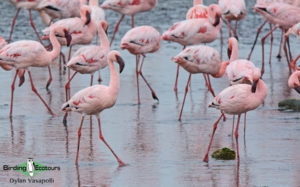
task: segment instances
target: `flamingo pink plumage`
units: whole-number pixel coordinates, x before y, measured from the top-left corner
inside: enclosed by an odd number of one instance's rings
[[[219,0],[218,4],[222,10],[223,17],[227,22],[229,37],[231,37],[231,31],[233,32],[235,37],[238,38],[236,30],[238,21],[239,21],[245,18],[246,14],[246,8],[245,1],[243,0]],[[235,20],[236,22],[234,30],[230,25],[231,20],[232,21]]]
[[[215,4],[213,4],[208,7],[208,18],[191,19],[175,23],[168,31],[164,32],[162,37],[164,41],[165,40],[176,42],[184,46],[183,49],[188,45],[193,45],[201,43],[209,43],[215,40],[218,36],[222,25],[221,16],[221,10],[219,6]],[[179,71],[179,65],[177,65],[176,79],[175,81],[174,90],[177,91],[177,86]]]
[[[110,45],[112,45],[115,35],[118,29],[120,24],[126,15],[130,15],[132,18],[132,23],[131,27],[134,28],[134,15],[140,12],[150,11],[153,7],[155,7],[158,1],[159,0],[107,0],[102,3],[101,8],[106,9],[110,9],[114,11],[118,12],[122,15],[115,28],[114,31],[113,35],[111,39]]]
[[[204,162],[208,162],[208,156],[209,152],[215,132],[217,128],[218,123],[223,115],[223,113],[227,114],[238,115],[238,119],[236,128],[235,132],[236,144],[237,157],[238,163],[240,160],[239,156],[238,133],[240,118],[241,114],[255,109],[263,103],[265,98],[267,95],[267,87],[265,83],[260,79],[255,81],[252,86],[247,84],[240,84],[231,86],[225,89],[218,94],[208,106],[221,110],[222,114],[219,118],[214,124],[213,130],[208,147],[208,148],[203,160]]]
[[[188,91],[188,87],[190,83],[191,79],[191,74],[200,73],[210,74],[211,75],[216,78],[222,77],[229,62],[226,61],[222,62],[219,54],[213,47],[198,45],[200,46],[193,46],[186,49],[179,53],[176,57],[172,58],[173,61],[177,63],[190,73],[187,84],[185,89],[185,93],[181,109],[178,120],[181,120],[182,113],[186,97]],[[215,96],[214,92],[211,86],[210,82],[206,83],[210,92],[211,92],[213,96]]]
[[[131,53],[135,55],[136,55],[136,70],[137,86],[138,100],[138,104],[140,104],[139,83],[139,75],[141,76],[151,91],[153,99],[159,100],[156,94],[144,76],[142,72],[143,63],[144,63],[145,54],[148,53],[152,53],[157,51],[160,47],[161,36],[159,32],[154,28],[150,26],[139,26],[128,31],[122,39],[121,45],[121,49],[126,49]],[[142,55],[142,61],[140,66],[139,68],[139,63],[140,55]]]
[[[35,41],[27,40],[20,41],[14,42],[5,46],[0,52],[0,65],[8,65],[13,67],[17,69],[16,74],[13,80],[11,88],[12,88],[11,102],[10,115],[11,118],[12,114],[14,86],[17,74],[19,71],[19,69],[28,69],[28,73],[32,88],[33,92],[38,96],[52,115],[55,115],[50,108],[42,98],[39,94],[34,86],[32,79],[30,70],[27,68],[32,67],[42,67],[47,66],[59,55],[61,47],[55,35],[55,34],[59,34],[62,36],[66,37],[68,42],[72,41],[71,40],[70,36],[67,31],[61,28],[57,27],[51,30],[50,35],[50,40],[53,47],[53,50],[49,52],[45,49],[41,43]]]
[[[288,86],[293,89],[295,89],[300,95],[300,70],[296,71],[295,70],[289,78],[288,82]]]
[[[74,111],[82,114],[82,118],[80,126],[78,132],[78,136],[77,151],[75,163],[77,166],[78,162],[79,149],[80,145],[81,130],[85,115],[94,115],[97,117],[99,129],[99,137],[103,142],[110,150],[113,154],[117,160],[120,166],[124,166],[126,164],[119,159],[119,158],[107,143],[104,138],[102,134],[99,114],[105,109],[110,108],[114,106],[116,102],[119,89],[119,76],[112,62],[118,62],[120,66],[120,74],[124,67],[124,62],[121,57],[119,52],[115,51],[111,51],[108,55],[108,63],[110,70],[110,81],[109,86],[100,85],[96,85],[83,89],[78,92],[67,102],[62,106],[62,111]]]
[[[278,28],[280,28],[285,32],[296,23],[300,22],[300,8],[296,7],[295,6],[283,3],[273,3],[269,5],[258,5],[254,7],[254,10],[261,14],[268,22],[275,25],[275,27],[261,39],[262,45],[262,66],[261,70],[263,76],[264,70],[264,42],[267,37],[271,34]],[[288,63],[290,60],[288,56],[286,46],[284,41],[284,49],[287,59]],[[288,42],[288,38],[284,40]]]
[[[202,0],[194,0],[193,7],[189,9],[186,15],[186,19],[193,19],[204,18],[208,18],[208,7],[204,5],[203,4]]]

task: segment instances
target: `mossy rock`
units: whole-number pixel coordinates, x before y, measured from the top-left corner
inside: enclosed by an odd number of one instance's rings
[[[300,112],[300,100],[294,99],[286,99],[278,103],[279,110],[291,110],[296,112]]]
[[[234,151],[230,149],[225,147],[225,148],[220,149],[215,151],[211,156],[217,160],[234,160],[236,156],[236,155],[235,151]]]

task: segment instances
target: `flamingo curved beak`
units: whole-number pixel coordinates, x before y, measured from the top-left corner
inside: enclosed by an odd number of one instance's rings
[[[255,81],[254,82],[252,85],[252,90],[251,88],[252,93],[255,93],[256,91],[257,85],[260,79],[259,79]]]
[[[117,63],[119,64],[120,68],[120,72],[121,74],[123,70],[125,65],[124,61],[120,56],[116,56]]]
[[[129,44],[127,43],[122,43],[121,46],[122,51],[123,50],[128,48],[129,46]]]
[[[71,43],[72,39],[72,37],[70,33],[66,30],[63,32],[65,32],[65,36],[67,43],[68,48],[69,47]]]
[[[232,54],[232,49],[229,47],[228,46],[227,53],[229,59],[230,59]]]
[[[166,34],[165,33],[162,37],[163,40],[168,40],[168,35]]]
[[[86,14],[86,21],[85,25],[88,25],[91,21],[91,16],[90,12],[87,11]]]
[[[221,19],[221,15],[217,14],[216,13],[215,21],[213,25],[215,28],[218,24],[219,25]]]

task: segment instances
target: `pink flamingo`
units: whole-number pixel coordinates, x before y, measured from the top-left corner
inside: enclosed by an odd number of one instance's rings
[[[191,19],[175,23],[171,28],[162,35],[163,40],[176,42],[184,46],[183,49],[188,45],[193,45],[201,43],[208,43],[213,41],[217,38],[222,25],[221,16],[221,10],[219,6],[215,4],[211,4],[208,9],[208,15],[209,19],[205,18],[195,19]],[[177,70],[175,83],[174,90],[177,91],[177,86],[179,71],[179,65],[177,65]]]
[[[17,10],[13,20],[12,23],[9,37],[8,42],[9,43],[11,42],[12,34],[14,29],[15,23],[21,9],[22,8],[27,9],[29,13],[29,15],[30,23],[34,31],[41,43],[43,43],[42,42],[36,29],[33,21],[32,16],[31,10],[34,9],[36,9],[38,5],[42,0],[9,0],[13,5],[17,7]]]
[[[241,114],[242,114],[255,109],[262,104],[264,100],[267,95],[267,87],[265,83],[260,79],[254,82],[252,86],[247,84],[240,84],[231,86],[225,89],[215,97],[209,105],[211,107],[218,109],[222,112],[227,114],[238,115],[237,125],[235,130],[236,146],[238,164],[240,162],[239,153],[238,137],[238,133],[240,118]],[[208,156],[209,152],[215,132],[217,128],[218,123],[223,115],[222,113],[219,118],[214,124],[213,130],[208,147],[208,148],[203,160],[204,162],[208,162]]]
[[[189,86],[191,79],[191,74],[200,73],[210,74],[214,77],[217,78],[222,77],[229,62],[227,61],[222,62],[219,54],[215,49],[208,46],[204,46],[201,45],[197,46],[193,46],[186,49],[179,53],[176,57],[172,58],[173,61],[177,63],[190,73],[186,87],[183,101],[178,121],[179,120],[180,122],[182,114],[185,101],[188,90],[188,86]],[[209,90],[213,96],[215,96],[214,92],[211,86],[210,82],[207,83]]]
[[[203,4],[202,0],[194,0],[193,7],[189,9],[186,15],[186,19],[188,20],[189,19],[208,18],[208,7],[204,5]]]
[[[261,72],[259,68],[258,68],[250,61],[243,59],[238,59],[238,42],[236,38],[232,37],[228,39],[228,57],[230,57],[230,64],[227,66],[225,74],[230,83],[230,85],[241,84],[250,84],[252,85],[254,81],[258,80],[261,76]],[[244,119],[244,135],[246,131],[246,114],[245,112]],[[232,133],[233,135],[234,126],[235,116],[233,116]]]
[[[38,10],[41,11],[45,12],[47,16],[43,17],[42,17],[44,22],[46,25],[50,25],[52,21],[53,20],[57,18],[62,19],[74,17],[79,17],[81,16],[80,11],[81,6],[85,5],[87,1],[88,0],[42,0],[37,7]]]
[[[122,15],[115,28],[114,31],[113,35],[111,39],[110,45],[112,45],[115,35],[118,30],[120,24],[126,15],[130,15],[132,18],[132,22],[131,27],[134,28],[134,15],[140,12],[150,11],[152,8],[156,6],[158,0],[107,0],[102,3],[101,8],[106,9],[110,9],[114,11],[118,12]]]
[[[44,67],[49,65],[59,54],[61,47],[58,41],[55,36],[55,34],[59,34],[62,36],[66,37],[68,42],[70,42],[71,38],[68,32],[59,27],[51,29],[50,36],[50,40],[53,47],[53,50],[49,52],[45,49],[41,43],[35,41],[27,40],[20,41],[14,42],[5,46],[0,52],[0,64],[4,65],[8,65],[16,68],[16,74],[14,77],[11,87],[11,98],[10,117],[12,117],[13,102],[14,90],[14,86],[17,75],[20,69],[27,69],[32,89],[32,90],[40,99],[49,111],[51,115],[55,116],[55,115],[47,104],[37,91],[32,80],[31,71],[27,68],[32,67]]]
[[[253,9],[262,15],[268,22],[275,25],[275,27],[271,29],[271,31],[264,36],[261,40],[262,44],[262,66],[261,70],[263,76],[264,70],[264,42],[267,37],[271,34],[278,28],[280,28],[285,32],[292,26],[300,21],[300,8],[296,7],[295,6],[283,3],[273,3],[269,5],[258,5]],[[288,61],[289,62],[290,61],[288,56],[286,46],[284,41],[284,50]],[[289,47],[289,42],[288,37],[285,41],[287,41]]]
[[[300,7],[300,1],[298,0],[257,0],[255,6],[263,5],[264,6],[269,5],[273,3],[284,3]],[[252,53],[254,49],[259,35],[262,29],[267,22],[267,20],[265,20],[262,24],[257,30],[256,36],[247,59],[250,60]],[[282,33],[280,42],[279,51],[277,57],[278,58],[280,59],[281,57],[281,49],[283,37],[283,32],[284,34],[283,30]],[[271,62],[272,48],[273,40],[273,36],[271,33],[271,42],[270,57],[269,62]],[[272,29],[272,25],[270,22],[270,29]]]
[[[101,42],[101,46],[93,45],[85,46],[78,49],[68,63],[67,66],[68,67],[75,71],[74,73],[65,85],[66,97],[66,101],[71,98],[70,97],[70,83],[75,76],[78,72],[82,74],[91,74],[91,79],[90,86],[92,86],[93,80],[93,76],[94,72],[98,71],[106,67],[108,63],[107,62],[107,54],[109,53],[110,49],[109,41],[105,32],[107,30],[108,26],[107,22],[105,21],[101,21],[98,27],[98,31]],[[66,124],[67,113],[66,113],[63,120],[63,123]]]
[[[110,70],[110,82],[109,86],[100,85],[96,85],[83,89],[78,92],[67,102],[62,106],[62,111],[74,111],[82,114],[82,118],[78,132],[78,136],[77,151],[75,163],[77,166],[78,162],[79,149],[80,145],[81,130],[85,116],[86,115],[94,115],[97,117],[99,130],[99,137],[103,142],[110,150],[117,160],[120,166],[125,166],[125,163],[119,159],[119,158],[105,140],[102,134],[100,120],[100,113],[105,109],[113,107],[115,105],[117,97],[119,90],[119,76],[113,64],[113,62],[119,63],[120,69],[120,74],[124,67],[124,62],[120,56],[120,53],[116,51],[110,51],[108,55],[108,63]]]
[[[132,54],[136,55],[136,68],[137,88],[138,100],[138,104],[140,104],[139,83],[139,75],[142,77],[146,84],[149,88],[152,94],[153,99],[157,100],[158,101],[159,100],[156,94],[144,76],[142,72],[143,65],[146,52],[147,53],[152,53],[157,51],[160,47],[161,36],[159,32],[154,28],[150,26],[141,26],[132,29],[128,31],[122,39],[121,45],[121,49],[126,49]],[[140,66],[139,68],[139,63],[140,55],[142,55],[142,61]]]
[[[239,21],[245,18],[246,14],[246,8],[245,1],[243,0],[219,0],[219,5],[222,10],[223,17],[227,22],[229,37],[231,37],[231,31],[233,32],[235,37],[238,38],[236,30],[237,30],[237,26],[238,22]],[[230,26],[230,22],[232,21],[235,20],[236,22],[234,29]]]
[[[292,73],[292,74],[289,78],[288,82],[288,86],[293,89],[295,89],[300,95],[300,70],[298,71],[294,71],[294,73]]]

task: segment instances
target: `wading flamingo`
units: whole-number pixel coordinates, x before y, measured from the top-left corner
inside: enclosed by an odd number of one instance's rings
[[[228,28],[229,36],[230,38],[231,36],[231,32],[233,32],[234,36],[234,37],[238,38],[236,30],[237,30],[238,21],[239,21],[245,18],[246,14],[246,8],[245,1],[243,0],[219,0],[218,4],[222,10],[223,18],[226,20]],[[234,20],[235,21],[236,21],[234,29],[230,26],[230,22]]]
[[[213,131],[209,143],[208,148],[203,160],[204,162],[208,162],[208,155],[217,126],[221,118],[224,114],[223,113],[227,114],[238,115],[236,130],[235,129],[236,147],[238,164],[240,161],[239,154],[238,133],[240,118],[241,114],[242,114],[255,109],[263,103],[265,98],[267,95],[267,87],[263,80],[259,79],[252,84],[254,85],[244,84],[240,84],[231,86],[225,89],[218,94],[208,106],[218,109],[222,112],[221,116],[218,119],[214,124]]]
[[[119,159],[119,158],[105,140],[102,134],[101,126],[100,121],[100,113],[105,109],[110,108],[114,106],[116,102],[119,89],[119,77],[118,73],[115,68],[113,62],[119,63],[120,67],[120,74],[124,67],[124,62],[121,57],[119,52],[115,51],[111,51],[108,55],[108,63],[110,70],[110,82],[109,86],[100,85],[96,85],[83,89],[78,92],[67,102],[62,106],[62,111],[74,111],[82,114],[82,118],[78,132],[78,136],[77,151],[75,163],[77,166],[78,162],[78,158],[80,145],[81,130],[85,116],[86,115],[94,115],[97,117],[99,130],[99,137],[103,142],[110,150],[117,160],[120,166],[125,166],[125,163]]]
[[[120,24],[126,15],[130,15],[132,18],[132,22],[131,27],[134,28],[134,15],[140,12],[150,11],[153,7],[155,7],[158,1],[159,0],[107,0],[102,3],[101,8],[106,9],[110,9],[114,11],[118,12],[122,15],[116,26],[114,30],[113,35],[111,39],[110,45],[112,45],[115,35],[118,30]]]
[[[98,71],[104,68],[108,65],[107,60],[107,54],[109,53],[110,49],[109,41],[107,36],[105,32],[107,31],[108,25],[106,21],[101,21],[98,27],[98,31],[100,39],[101,44],[100,46],[94,45],[85,46],[78,49],[68,63],[67,66],[68,67],[75,71],[74,73],[65,85],[66,96],[66,100],[67,102],[70,98],[70,83],[74,77],[77,73],[84,74],[91,74],[91,79],[90,86],[92,86],[93,82],[93,76],[94,72]],[[63,122],[66,125],[67,112],[64,117]]]
[[[54,116],[55,115],[47,104],[37,91],[33,83],[31,74],[30,67],[44,67],[49,65],[53,60],[57,58],[60,52],[61,47],[55,35],[58,34],[62,36],[66,37],[68,43],[72,42],[71,41],[71,37],[67,30],[63,30],[63,29],[59,27],[51,29],[50,36],[50,41],[53,47],[53,50],[49,52],[45,49],[41,43],[35,41],[27,40],[20,41],[14,42],[5,46],[4,48],[0,50],[0,65],[8,65],[16,68],[16,73],[13,80],[11,87],[11,100],[10,113],[10,117],[12,117],[13,101],[14,92],[14,88],[16,77],[20,69],[27,69],[32,89],[32,90],[40,99],[44,104],[50,113]]]
[[[142,72],[143,65],[146,52],[147,53],[152,53],[157,51],[160,47],[161,36],[159,32],[154,28],[150,26],[141,26],[132,29],[128,31],[122,39],[121,45],[121,49],[126,49],[132,54],[136,55],[136,70],[137,86],[138,104],[140,104],[139,83],[139,75],[142,77],[146,84],[149,88],[152,94],[153,99],[158,100],[158,98],[156,94],[144,76]],[[140,56],[142,56],[142,61],[140,67],[139,66]]]
[[[210,74],[214,77],[217,78],[222,77],[229,62],[227,61],[222,62],[219,54],[213,47],[198,45],[200,46],[195,46],[189,47],[178,54],[176,57],[172,58],[173,61],[177,63],[190,73],[186,87],[181,109],[178,120],[180,121],[181,119],[182,114],[185,101],[188,90],[188,87],[190,83],[192,74],[201,73]],[[212,95],[215,97],[215,95],[210,83],[211,82],[207,82],[208,88]]]
[[[271,34],[278,28],[282,29],[285,32],[296,23],[300,22],[300,8],[296,7],[295,6],[283,3],[273,3],[269,5],[258,5],[253,9],[257,12],[263,16],[270,23],[275,25],[275,27],[261,39],[262,47],[262,64],[261,72],[262,76],[264,72],[264,42],[267,37]],[[286,55],[287,61],[288,62],[292,61],[291,60],[291,53],[288,54],[287,51],[285,41],[284,43],[284,50]],[[288,37],[284,40],[288,42],[287,43],[290,51],[289,42]]]
[[[42,41],[36,29],[33,21],[32,16],[31,10],[33,9],[37,9],[37,7],[42,0],[9,0],[11,3],[17,7],[17,10],[12,22],[10,33],[8,41],[9,44],[11,42],[12,34],[14,29],[15,23],[21,9],[27,9],[29,13],[29,17],[30,23],[32,27],[40,42],[42,43]]]
[[[221,14],[221,10],[219,6],[215,4],[213,4],[208,7],[208,15],[209,19],[206,18],[192,19],[187,20],[175,23],[172,27],[163,34],[162,38],[164,40],[176,42],[184,46],[183,49],[188,45],[195,45],[201,43],[209,43],[217,39],[220,30],[222,25]],[[176,80],[175,79],[174,91],[177,91],[177,86],[179,71],[179,65],[177,65]]]

